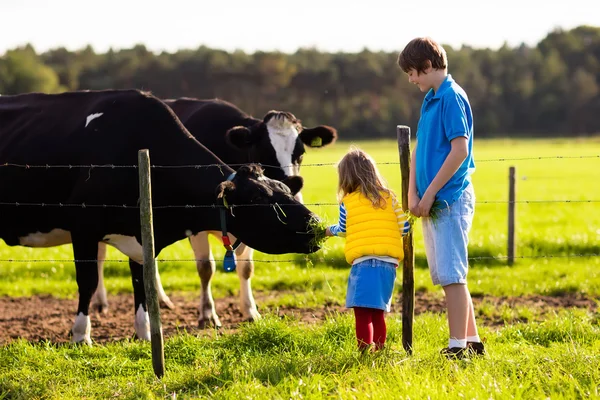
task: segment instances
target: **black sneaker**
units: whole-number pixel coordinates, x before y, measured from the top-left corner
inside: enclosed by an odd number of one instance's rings
[[[447,348],[443,348],[440,352],[441,355],[445,356],[449,359],[462,359],[468,356],[468,350],[467,348],[455,347],[450,348],[446,347]]]
[[[481,356],[483,356],[487,354],[483,343],[481,342],[467,342],[467,350],[474,355]]]

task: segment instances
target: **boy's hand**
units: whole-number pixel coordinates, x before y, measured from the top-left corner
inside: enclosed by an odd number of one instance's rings
[[[416,217],[420,217],[421,215],[419,209],[420,197],[419,199],[418,195],[414,194],[413,196],[409,195],[408,202],[408,206],[410,213]]]
[[[417,208],[420,216],[423,217],[429,217],[431,208],[432,207],[435,200],[435,196],[429,196],[426,192],[425,194],[419,203]]]
[[[329,227],[327,227],[325,232],[325,236],[328,237],[333,236],[333,234],[331,232]]]

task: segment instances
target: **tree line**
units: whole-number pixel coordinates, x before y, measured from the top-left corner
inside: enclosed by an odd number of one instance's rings
[[[57,48],[38,54],[30,44],[6,51],[0,58],[0,95],[33,92],[57,93],[63,91],[137,88],[149,91],[161,98],[191,97],[200,98],[221,98],[232,102],[250,114],[260,117],[272,109],[291,111],[307,125],[324,124],[335,126],[346,139],[395,137],[395,125],[404,124],[416,128],[423,96],[396,64],[398,53],[363,51],[356,53],[329,53],[310,48],[299,49],[295,53],[226,51],[204,47],[155,54],[142,45],[97,54],[91,46],[75,51]],[[553,30],[535,46],[522,45],[515,47],[505,45],[496,50],[463,46],[457,49],[446,45],[450,74],[467,90],[473,109],[477,137],[508,136],[559,136],[590,135],[600,131],[600,27],[581,26],[570,30]]]

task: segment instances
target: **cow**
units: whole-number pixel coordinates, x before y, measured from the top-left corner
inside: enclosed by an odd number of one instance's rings
[[[244,166],[235,171],[193,137],[167,105],[151,94],[136,90],[69,91],[61,94],[33,93],[0,97],[0,237],[9,246],[49,247],[72,243],[79,296],[76,316],[72,329],[72,341],[91,343],[90,301],[98,282],[97,255],[99,242],[113,246],[130,258],[135,307],[134,327],[138,338],[150,339],[149,322],[144,294],[138,181],[137,158],[139,149],[149,149],[152,165],[152,182],[153,220],[156,254],[169,245],[199,232],[226,229],[249,246],[266,253],[310,253],[318,250],[311,222],[318,217],[293,197],[302,187],[302,177],[289,177],[282,182],[268,178],[257,165]],[[207,168],[187,168],[195,165],[215,165]]]
[[[192,135],[223,161],[235,169],[247,163],[261,163],[267,177],[279,180],[298,175],[306,147],[321,147],[334,143],[337,138],[337,132],[334,128],[322,125],[312,128],[305,127],[291,112],[271,110],[261,120],[250,116],[231,103],[218,99],[201,100],[192,98],[165,99],[164,102],[172,109]],[[201,328],[209,326],[220,327],[221,323],[217,314],[210,288],[211,280],[216,268],[208,237],[210,233],[221,239],[220,233],[206,231],[189,237],[201,283],[201,290],[198,323]],[[260,318],[252,292],[250,280],[254,272],[253,253],[252,248],[242,244],[236,251],[237,259],[237,272],[240,282],[240,298],[239,307],[245,320],[252,321]],[[107,309],[108,303],[103,280],[103,262],[98,262],[100,281],[93,300],[96,309],[102,311]],[[172,304],[162,287],[158,276],[160,302],[170,308]],[[101,248],[97,259],[104,259],[106,251]],[[301,192],[297,192],[295,198],[302,202]]]

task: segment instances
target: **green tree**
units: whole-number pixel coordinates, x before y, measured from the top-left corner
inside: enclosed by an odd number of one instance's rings
[[[30,92],[56,93],[65,90],[59,83],[59,79],[55,71],[40,60],[32,46],[28,45],[27,46],[7,51],[4,56],[0,58],[0,92],[3,94],[16,94]]]

